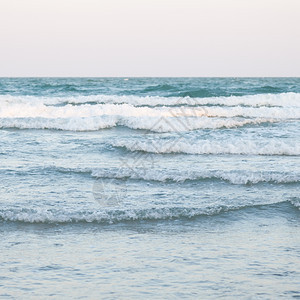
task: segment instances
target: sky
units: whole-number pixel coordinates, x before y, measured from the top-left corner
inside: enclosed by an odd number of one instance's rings
[[[168,76],[172,77],[187,76],[300,76],[300,0],[81,0],[0,0],[0,76],[36,76],[117,76],[121,77],[150,76]]]

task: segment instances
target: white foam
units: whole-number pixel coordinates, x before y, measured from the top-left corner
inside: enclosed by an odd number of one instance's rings
[[[133,209],[121,210],[109,210],[79,211],[69,211],[59,210],[61,211],[42,209],[12,209],[0,210],[0,220],[12,222],[37,223],[76,223],[80,222],[89,223],[113,223],[129,221],[154,220],[161,220],[179,218],[190,218],[201,215],[213,215],[230,209],[219,207],[197,208],[167,208]]]
[[[264,106],[255,108],[251,107],[243,107],[239,106],[233,107],[217,107],[200,106],[192,108],[188,107],[174,108],[168,109],[170,116],[190,116],[199,117],[203,116],[212,117],[224,117],[228,118],[237,117],[247,117],[256,118],[261,117],[266,118],[289,119],[296,119],[300,118],[300,109],[298,108],[284,107],[286,108],[278,107],[266,107]]]
[[[43,104],[34,104],[30,103],[22,104],[12,104],[6,105],[0,102],[0,118],[33,118],[37,117],[42,118],[50,118],[54,119],[59,118],[79,118],[101,116],[105,115],[128,116],[138,117],[143,116],[156,116],[158,117],[171,115],[167,112],[151,108],[143,107],[138,107],[138,108],[128,104],[124,104],[120,105],[116,104],[103,104],[93,105],[87,104],[79,106],[73,106],[69,104],[61,107],[47,106]]]
[[[295,197],[290,200],[290,201],[293,206],[300,210],[300,198],[297,198]]]
[[[136,106],[146,105],[147,106],[190,105],[215,105],[234,106],[241,105],[257,107],[260,106],[300,107],[300,93],[282,93],[280,94],[263,94],[239,96],[221,97],[194,98],[186,97],[170,97],[148,96],[144,97],[129,95],[125,96],[113,95],[94,95],[84,96],[62,97],[13,96],[11,95],[0,95],[0,103],[29,103],[55,105],[67,103],[74,104],[94,103],[115,104],[130,104]]]
[[[254,107],[244,107],[240,106],[230,107],[199,106],[191,107],[137,107],[130,104],[85,104],[78,106],[69,104],[61,106],[49,106],[44,103],[45,99],[40,99],[33,101],[32,97],[8,97],[8,99],[0,101],[0,127],[3,128],[7,127],[24,128],[74,130],[79,131],[96,130],[116,126],[125,126],[135,129],[143,129],[161,132],[187,131],[198,129],[204,129],[231,128],[243,126],[249,124],[259,124],[265,122],[288,121],[300,118],[300,107],[291,107],[287,106],[275,107],[268,107],[264,106]]]
[[[102,223],[111,224],[119,222],[157,220],[165,220],[187,218],[191,218],[208,215],[214,215],[229,211],[243,209],[243,208],[267,205],[271,205],[277,203],[283,203],[288,201],[273,200],[268,202],[259,201],[256,203],[249,201],[239,205],[221,203],[212,205],[203,203],[203,207],[171,207],[167,206],[163,207],[135,208],[128,209],[122,208],[112,208],[106,209],[102,207],[98,209],[91,210],[81,209],[55,209],[37,208],[33,209],[17,208],[8,208],[0,210],[0,221],[13,222],[20,222],[33,224],[46,223],[54,224],[61,223]],[[293,205],[299,208],[299,203],[294,200],[288,200]]]
[[[246,117],[288,119],[295,119],[300,118],[300,108],[264,107],[253,108],[237,106],[238,107],[217,107],[199,106],[191,108],[192,107],[174,107],[170,108],[164,107],[155,108],[145,107],[136,107],[130,104],[98,104],[94,105],[86,104],[79,106],[73,106],[69,104],[64,106],[57,107],[53,106],[47,106],[41,103],[11,103],[9,104],[0,102],[0,118],[24,118],[29,117],[54,118],[89,117],[108,115],[139,117],[147,116],[148,117],[163,117],[167,118],[178,117],[224,117],[228,118],[237,117]]]
[[[77,118],[64,118],[50,119],[44,118],[12,118],[0,119],[0,128],[8,128],[31,129],[52,129],[57,130],[80,131],[94,131],[106,128],[110,128],[116,126],[117,122],[116,118],[103,116],[103,117]]]
[[[204,215],[213,215],[232,210],[241,209],[250,206],[264,205],[259,203],[257,204],[246,203],[243,205],[223,205],[219,204],[211,205],[206,205],[202,207],[157,207],[138,209],[116,209],[104,209],[104,208],[92,210],[64,209],[57,210],[53,209],[34,209],[14,208],[0,209],[0,221],[12,222],[35,223],[107,223],[109,224],[121,222],[151,220],[165,220],[185,218],[191,218]]]
[[[82,117],[60,118],[44,118],[40,117],[28,118],[0,118],[0,128],[40,129],[51,129],[77,131],[91,131],[118,126],[123,126],[134,129],[139,129],[148,130],[156,132],[176,132],[200,129],[236,128],[251,124],[259,124],[269,122],[276,122],[276,120],[259,118],[253,119],[226,119],[202,117],[200,118],[179,118],[142,117],[109,116],[104,115],[102,116]]]
[[[171,153],[202,154],[223,154],[246,155],[300,155],[300,143],[296,141],[289,143],[285,141],[276,139],[260,141],[246,140],[228,140],[224,141],[198,140],[195,143],[184,139],[166,141],[161,140],[139,141],[141,140],[133,141],[124,141],[120,140],[111,144],[116,147],[123,147],[131,151],[142,151],[152,153]]]
[[[188,180],[196,181],[199,180],[205,180],[209,179],[226,181],[232,184],[244,185],[247,184],[255,184],[264,182],[266,183],[270,182],[277,183],[296,183],[300,181],[300,174],[292,173],[269,171],[244,171],[240,170],[236,171],[204,170],[184,172],[168,171],[145,168],[136,168],[132,169],[128,168],[122,168],[118,169],[98,169],[92,170],[92,176],[99,178],[124,179],[128,179],[163,182],[169,181],[178,182],[184,182]]]

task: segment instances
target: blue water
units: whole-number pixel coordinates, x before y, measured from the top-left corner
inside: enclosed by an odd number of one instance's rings
[[[190,298],[267,299],[300,297],[300,199],[299,194],[300,172],[300,78],[0,78],[0,286],[0,299],[37,298],[139,299],[143,297],[159,299]]]

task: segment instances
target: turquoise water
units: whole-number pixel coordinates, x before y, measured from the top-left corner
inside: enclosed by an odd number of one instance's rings
[[[190,298],[267,299],[300,297],[300,211],[299,189],[300,175],[299,159],[300,151],[300,78],[38,78],[0,78],[0,237],[0,298],[86,298],[91,299]]]

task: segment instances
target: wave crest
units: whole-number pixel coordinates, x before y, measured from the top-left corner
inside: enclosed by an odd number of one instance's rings
[[[118,179],[125,180],[129,179],[136,180],[154,181],[161,182],[180,182],[191,181],[214,180],[219,180],[228,182],[232,184],[242,184],[240,185],[263,183],[276,183],[280,184],[291,183],[296,183],[300,182],[300,174],[293,172],[259,171],[253,171],[255,172],[240,170],[223,171],[217,170],[208,170],[190,171],[180,172],[172,170],[168,171],[156,169],[144,168],[119,168],[77,169],[54,167],[56,171],[63,172],[90,173],[92,177],[101,178]]]
[[[299,206],[296,206],[293,201],[274,202],[265,204],[264,203],[239,205],[219,205],[203,207],[165,207],[155,208],[133,209],[109,209],[87,210],[84,211],[74,210],[36,209],[14,208],[0,209],[0,222],[19,222],[29,224],[69,224],[84,223],[111,224],[123,222],[155,221],[181,219],[190,219],[202,216],[206,216],[217,215],[225,212],[263,206],[271,205],[279,203],[288,203],[299,209]]]
[[[200,155],[207,154],[212,154],[216,155],[221,154],[244,155],[280,155],[295,156],[300,155],[300,144],[296,142],[292,144],[284,141],[276,140],[253,141],[249,140],[247,141],[243,140],[223,141],[197,140],[195,143],[187,140],[179,139],[177,140],[171,140],[165,141],[161,140],[141,141],[124,141],[120,140],[111,144],[113,145],[111,146],[124,148],[130,151],[140,151],[159,154],[175,153],[194,154]]]
[[[95,95],[83,96],[61,97],[47,97],[0,95],[0,103],[13,104],[30,103],[50,105],[63,105],[70,104],[75,105],[88,103],[99,104],[130,104],[136,106],[147,106],[151,107],[158,106],[176,106],[180,105],[191,106],[203,105],[234,106],[238,105],[256,107],[262,106],[295,107],[300,107],[300,93],[288,92],[290,93],[272,94],[261,94],[241,96],[196,98],[184,97],[170,97],[148,96],[140,97],[142,96],[126,95],[121,96],[117,95]]]
[[[159,97],[149,97],[119,96],[115,98],[111,96],[100,97],[112,102],[112,103],[99,104],[96,99],[94,104],[87,104],[86,100],[92,101],[89,97],[86,99],[81,97],[82,105],[72,105],[67,101],[56,107],[53,103],[70,100],[63,98],[44,98],[0,96],[0,128],[43,129],[52,129],[82,131],[97,130],[117,126],[124,126],[134,129],[141,129],[159,132],[171,132],[204,129],[232,128],[244,126],[248,124],[259,124],[267,122],[279,122],[295,120],[300,118],[300,106],[295,104],[300,102],[300,94],[289,95],[288,99],[292,98],[293,107],[287,103],[283,104],[282,98],[277,95],[268,96],[262,101],[257,94],[253,100],[250,96],[221,98],[200,98],[198,102],[191,103],[188,98],[177,99],[172,108],[166,106],[175,99]],[[135,102],[144,101],[150,105],[147,106],[139,106]],[[265,105],[270,102],[275,103],[277,107],[269,107]],[[241,106],[242,103],[249,104],[249,107]],[[210,106],[223,103],[224,106]],[[159,102],[159,108],[154,104]],[[178,105],[184,103],[184,107]],[[235,106],[225,106],[230,104]]]
[[[180,117],[168,119],[157,117],[134,117],[112,116],[102,115],[104,116],[83,117],[61,118],[44,118],[40,117],[30,118],[0,118],[0,128],[36,129],[49,129],[75,131],[93,131],[120,126],[127,127],[131,129],[144,130],[148,130],[154,132],[181,132],[200,129],[235,128],[250,125],[255,125],[267,123],[273,123],[277,120],[260,118],[252,119],[229,119],[215,118],[213,119],[205,117],[194,119],[180,118]]]

